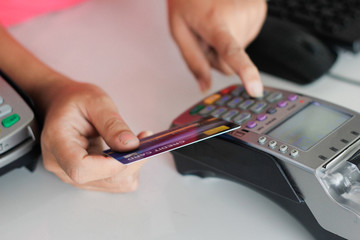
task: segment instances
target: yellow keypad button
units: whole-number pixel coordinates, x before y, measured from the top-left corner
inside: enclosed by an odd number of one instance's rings
[[[221,95],[219,94],[215,94],[213,95],[212,95],[208,97],[204,100],[204,103],[208,105],[208,104],[212,104],[213,103],[219,99],[220,99]]]

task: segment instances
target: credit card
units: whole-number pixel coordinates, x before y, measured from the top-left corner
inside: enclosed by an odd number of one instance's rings
[[[127,152],[117,152],[110,149],[104,151],[105,155],[109,156],[126,165],[139,161],[143,159],[155,156],[159,154],[167,152],[216,136],[236,129],[240,128],[240,125],[217,118],[211,117],[207,117],[194,122],[172,128],[155,134],[140,140],[140,147],[134,150]]]

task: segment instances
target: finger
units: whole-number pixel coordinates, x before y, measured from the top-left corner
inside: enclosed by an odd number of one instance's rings
[[[78,141],[74,140],[75,141],[69,141],[60,146],[59,145],[57,150],[54,155],[59,165],[69,177],[74,184],[83,184],[89,182],[107,178],[114,176],[125,170],[128,167],[111,158],[101,155],[89,155],[88,153],[81,143],[79,145]]]
[[[151,131],[144,131],[140,133],[139,133],[137,137],[140,139],[153,135],[153,132]]]
[[[139,182],[140,168],[147,162],[147,158],[143,160],[139,161],[131,164],[127,166],[127,169],[112,177],[107,179],[104,179],[101,185],[106,187],[109,191],[114,192],[130,192],[134,191],[138,188]]]
[[[58,173],[57,176],[64,182],[72,185],[79,188],[87,190],[106,192],[118,193],[131,192],[136,190],[138,186],[139,182],[139,177],[140,171],[137,172],[137,173],[123,177],[122,176],[116,177],[107,178],[83,183],[78,183],[71,180],[68,175],[63,172],[64,173]]]
[[[129,165],[124,170],[113,176],[106,178],[86,183],[87,184],[75,184],[75,186],[85,189],[89,190],[98,191],[103,191],[117,193],[127,192],[131,192],[136,190],[138,186],[140,170],[147,160],[148,159],[142,160]],[[139,139],[149,136],[153,134],[151,131],[142,131],[138,136]]]
[[[147,161],[140,161],[125,167],[125,166],[116,162],[115,168],[119,168],[118,170],[109,172],[108,174],[99,175],[96,177],[90,172],[86,170],[88,174],[92,174],[92,178],[84,178],[83,173],[77,173],[77,176],[75,176],[71,173],[66,173],[59,165],[57,161],[53,155],[49,152],[45,150],[43,157],[44,167],[49,171],[53,173],[58,177],[64,182],[83,189],[95,191],[112,192],[116,193],[125,192],[131,192],[136,190],[138,186],[138,179],[141,166]],[[142,132],[146,135],[150,134],[150,132]],[[86,160],[89,159],[83,159],[88,164],[92,164]],[[96,169],[100,169],[94,165],[93,165]],[[82,167],[80,166],[74,166],[74,163],[73,167]],[[114,166],[109,166],[113,169],[114,169]],[[100,167],[104,167],[102,163]],[[76,157],[75,155],[70,157]]]
[[[250,96],[258,98],[263,96],[263,84],[261,80],[260,74],[257,68],[248,55],[245,51],[246,50],[241,50],[238,54],[238,59],[234,59],[230,60],[234,62],[234,66],[238,66],[238,70],[235,69],[240,78],[243,82],[246,90],[249,94]],[[231,64],[230,62],[229,65]]]
[[[147,160],[142,160],[126,166],[127,168],[115,175],[110,177],[98,180],[85,183],[84,184],[72,183],[75,186],[84,189],[96,191],[111,192],[115,193],[130,192],[134,191],[138,188],[139,182],[139,176],[141,168]]]
[[[42,151],[44,166],[48,171],[52,172],[65,182],[73,184],[83,184],[89,182],[114,176],[128,168],[124,165],[111,158],[100,155],[93,155],[95,156],[88,155],[86,149],[89,144],[87,139],[82,136],[72,136],[74,132],[69,129],[68,131],[64,132],[62,136],[58,136],[46,142],[42,141]],[[58,147],[49,149],[48,144]],[[71,139],[65,142],[61,139]],[[52,144],[48,142],[52,140]]]
[[[59,176],[60,173],[64,173],[64,172],[59,165],[56,159],[51,152],[46,150],[42,149],[42,157],[44,168],[48,171],[53,173],[58,176]]]
[[[208,48],[207,52],[205,54],[211,66],[221,72],[229,76],[235,74],[231,67],[223,60],[221,59],[213,48]]]
[[[194,34],[180,18],[173,18],[171,22],[171,29],[174,39],[178,45],[183,57],[185,60],[189,68],[194,75],[199,84],[201,91],[206,92],[211,86],[210,66],[200,47],[198,43],[197,38]]]
[[[202,36],[210,45],[214,47],[219,55],[219,57],[225,61],[241,79],[247,91],[250,95],[254,97],[258,97],[262,96],[263,92],[263,87],[258,70],[249,57],[242,46],[240,46],[230,32],[223,28],[220,27],[213,31],[209,33],[204,31]]]
[[[75,186],[84,189],[88,190],[105,192],[120,193],[131,192],[135,191],[138,187],[139,183],[139,176],[140,172],[139,170],[136,174],[132,175],[128,175],[124,177],[121,176],[117,177],[108,178],[95,181],[84,184],[72,184]]]
[[[107,144],[114,150],[119,151],[126,151],[134,149],[139,146],[139,140],[129,128],[125,122],[117,112],[116,108],[110,98],[106,97],[101,100],[94,101],[87,110],[88,117],[90,121],[95,127],[99,133],[104,139]]]

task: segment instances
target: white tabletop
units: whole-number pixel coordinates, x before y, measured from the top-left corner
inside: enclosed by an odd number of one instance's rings
[[[0,239],[8,240],[13,239],[80,239],[152,239],[156,240],[181,239],[247,239],[308,240],[313,238],[301,224],[278,205],[254,191],[240,184],[217,178],[202,179],[195,176],[182,176],[176,172],[171,154],[167,153],[149,160],[142,169],[139,188],[136,192],[124,194],[114,194],[85,191],[66,184],[47,171],[40,164],[33,174],[23,169],[14,170],[0,178]],[[159,131],[168,128],[172,120],[191,105],[203,98],[168,32],[165,1],[151,0],[93,0],[69,10],[40,17],[10,29],[13,35],[41,59],[59,71],[77,80],[99,84],[115,101],[121,114],[135,132],[146,130]],[[263,74],[264,84],[305,93],[360,111],[359,86],[325,76],[310,85],[301,86]],[[230,79],[214,72],[212,92],[239,81],[236,77]]]

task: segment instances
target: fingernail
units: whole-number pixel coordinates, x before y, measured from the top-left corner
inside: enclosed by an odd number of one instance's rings
[[[258,81],[253,81],[255,82],[250,82],[248,85],[248,87],[249,95],[253,97],[258,98],[263,96],[263,85],[262,83]]]
[[[129,132],[122,132],[119,136],[120,142],[124,145],[129,145],[133,143],[137,143],[139,141],[138,139],[133,133]]]
[[[208,91],[210,87],[208,83],[201,78],[197,78],[197,81],[199,85],[200,91],[204,94],[206,94]]]
[[[203,88],[202,90],[201,88],[201,92],[203,95],[207,95],[209,91],[207,88]]]
[[[144,131],[142,132],[139,134],[138,133],[138,138],[141,139],[146,138],[144,137],[148,137],[154,134],[153,133],[152,131]]]
[[[151,131],[148,130],[143,133],[147,136],[149,136],[155,134]]]

